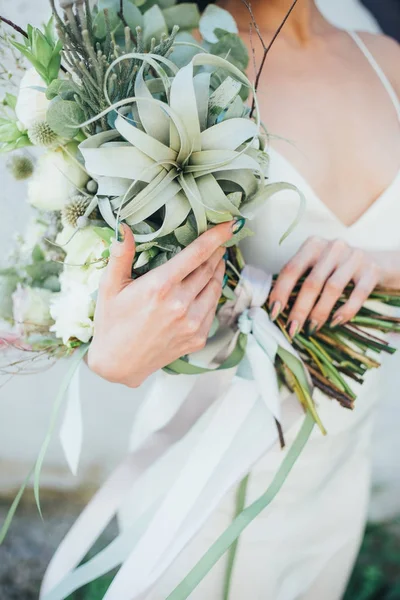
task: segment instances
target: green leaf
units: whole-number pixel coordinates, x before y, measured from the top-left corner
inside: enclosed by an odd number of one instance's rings
[[[46,90],[46,96],[48,100],[52,100],[58,96],[63,100],[73,100],[75,93],[75,86],[73,82],[69,80],[64,80],[55,78],[49,85]]]
[[[16,290],[19,280],[18,275],[14,272],[10,271],[10,273],[6,274],[0,274],[0,318],[6,320],[12,319],[13,315],[13,311],[12,294]]]
[[[48,100],[52,100],[58,96],[60,88],[63,84],[63,80],[58,79],[54,79],[49,85],[46,90],[46,97]]]
[[[170,32],[176,24],[182,30],[192,30],[198,28],[200,20],[200,13],[197,4],[193,3],[183,3],[178,5],[168,8],[163,11],[164,19]]]
[[[49,44],[46,38],[40,30],[36,29],[33,38],[32,51],[36,58],[43,66],[47,67],[49,64],[52,57],[52,48]]]
[[[175,230],[175,236],[179,243],[180,244],[185,247],[194,241],[197,237],[197,230],[195,226],[188,220],[185,225],[182,226]]]
[[[236,34],[226,32],[220,29],[216,29],[215,33],[219,41],[211,45],[210,50],[211,53],[226,59],[244,72],[245,72],[249,64],[249,56],[247,48],[242,39]]]
[[[189,33],[184,31],[180,31],[177,35],[175,41],[176,42],[173,46],[171,55],[168,57],[180,68],[186,66],[192,59],[195,55],[201,52],[201,49],[196,47],[198,44],[196,39]]]
[[[4,103],[5,105],[10,107],[11,109],[15,110],[15,109],[17,102],[17,97],[14,95],[7,92],[5,94]]]
[[[238,33],[238,28],[234,19],[229,12],[213,4],[207,6],[200,20],[199,26],[200,32],[204,40],[211,43],[217,43],[218,39],[215,33],[215,29],[221,29],[230,33]]]
[[[140,11],[133,3],[125,1],[124,6],[124,17],[127,24],[134,33],[136,33],[136,27],[143,27],[144,21],[142,13]]]
[[[162,12],[159,6],[155,5],[144,13],[144,36],[145,44],[149,43],[153,37],[158,41],[163,33],[168,34],[168,28]]]
[[[46,115],[48,124],[55,133],[60,136],[68,139],[72,139],[80,132],[80,124],[84,122],[85,118],[84,113],[76,103],[72,101],[66,101],[56,97],[50,104]]]
[[[40,247],[39,245],[35,245],[32,252],[32,259],[34,263],[36,263],[41,262],[45,260],[45,256],[43,251]]]
[[[16,122],[14,121],[4,119],[0,119],[0,142],[16,142],[21,136],[21,132],[17,126]]]
[[[112,242],[115,237],[115,231],[112,229],[108,227],[93,227],[94,232],[109,246],[110,246]]]

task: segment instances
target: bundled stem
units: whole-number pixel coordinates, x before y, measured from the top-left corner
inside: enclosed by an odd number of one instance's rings
[[[314,385],[329,397],[336,400],[345,408],[353,409],[357,395],[348,380],[353,381],[359,385],[363,383],[366,374],[369,370],[381,367],[377,358],[381,353],[392,354],[396,351],[379,333],[400,332],[400,318],[389,316],[382,311],[364,306],[352,321],[338,326],[333,329],[326,325],[311,335],[306,331],[298,333],[292,340],[286,335],[302,359]],[[383,310],[384,305],[399,306],[400,291],[377,288],[369,299],[380,301]],[[233,288],[238,284],[237,272],[242,270],[244,262],[239,249],[235,247],[230,250],[230,262],[233,268],[229,269],[228,276]],[[282,332],[286,332],[290,311],[298,296],[304,277],[296,285],[290,297],[288,305],[276,321]],[[298,390],[294,384],[293,374],[286,368],[276,366],[280,380],[298,395]],[[350,284],[345,290],[332,311],[332,315],[348,300],[353,288]],[[268,313],[268,303],[263,307]]]

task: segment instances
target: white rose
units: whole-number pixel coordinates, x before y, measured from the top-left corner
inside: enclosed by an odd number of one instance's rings
[[[26,72],[21,81],[15,112],[18,119],[25,129],[29,129],[34,124],[39,121],[45,121],[48,107],[50,103],[45,94],[46,83],[33,67]],[[36,88],[44,88],[42,91]]]
[[[78,284],[85,285],[91,294],[98,289],[105,264],[101,259],[102,254],[105,249],[105,244],[96,233],[93,228],[89,226],[76,232],[72,227],[66,227],[58,236],[56,242],[64,247],[66,254],[64,262],[64,270],[60,277],[62,289],[65,290]]]
[[[55,322],[50,330],[55,332],[56,336],[62,339],[65,345],[72,338],[76,338],[84,343],[89,342],[93,335],[93,320],[95,304],[86,286],[77,283],[75,286],[56,294],[51,304],[50,311]]]
[[[13,306],[13,316],[18,334],[21,335],[28,335],[39,330],[48,329],[52,322],[50,311],[50,303],[54,294],[51,291],[39,288],[23,287],[19,284],[12,296]]]
[[[42,155],[38,160],[35,171],[28,184],[28,199],[31,205],[41,210],[50,211],[61,210],[71,196],[78,190],[84,188],[89,178],[81,166],[63,150],[60,148],[54,151],[49,151]],[[75,153],[77,145],[72,143],[67,146],[71,153]]]

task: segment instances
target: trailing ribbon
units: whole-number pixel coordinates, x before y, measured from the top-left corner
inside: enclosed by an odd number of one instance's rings
[[[122,565],[105,596],[105,600],[137,600],[151,590],[173,561],[199,530],[230,488],[241,480],[277,440],[276,418],[286,429],[299,419],[301,411],[298,403],[291,400],[282,407],[276,380],[274,365],[276,355],[287,354],[304,373],[305,369],[292,347],[262,309],[269,293],[272,278],[256,268],[246,267],[236,293],[236,301],[225,305],[219,315],[223,326],[217,339],[195,357],[197,364],[180,361],[204,374],[198,377],[159,373],[152,390],[140,409],[136,419],[132,442],[133,451],[88,505],[55,554],[44,579],[41,597],[45,600],[62,600],[76,589],[116,567]],[[80,567],[76,568],[99,535],[124,502],[132,505],[139,503],[130,527],[95,557]],[[241,356],[234,367],[226,367],[239,346]],[[179,363],[170,366],[172,371],[181,367]]]

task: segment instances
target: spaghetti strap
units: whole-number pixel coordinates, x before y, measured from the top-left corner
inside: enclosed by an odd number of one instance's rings
[[[364,42],[361,38],[357,33],[352,31],[348,31],[348,33],[361,50],[372,67],[375,71],[382,83],[390,97],[397,113],[399,119],[400,121],[400,100],[388,78]]]

